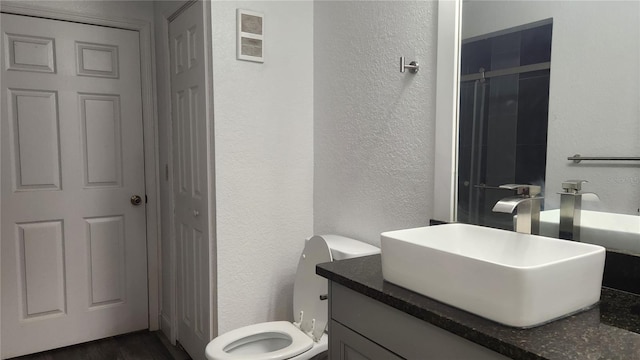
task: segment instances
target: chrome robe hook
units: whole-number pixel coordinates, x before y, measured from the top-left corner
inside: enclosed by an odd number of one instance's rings
[[[404,73],[407,68],[410,72],[414,74],[418,72],[419,70],[419,64],[415,61],[410,62],[408,66],[405,63],[405,59],[404,57],[400,57],[400,73]]]

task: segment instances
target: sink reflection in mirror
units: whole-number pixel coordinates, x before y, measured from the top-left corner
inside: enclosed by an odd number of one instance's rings
[[[575,162],[567,159],[573,155],[613,157],[640,157],[640,38],[640,1],[503,1],[463,0],[458,148],[457,221],[513,230],[513,214],[494,213],[490,210],[499,200],[512,195],[508,190],[500,189],[499,185],[509,183],[538,185],[543,188],[544,203],[541,214],[541,234],[558,238],[560,230],[551,226],[560,206],[563,181],[570,179],[585,179],[589,181],[588,190],[600,195],[596,207],[582,206],[587,211],[581,219],[580,240],[640,255],[640,237],[633,232],[640,227],[640,161],[603,160]]]
[[[586,210],[581,210],[580,241],[603,246],[609,249],[622,251],[634,254],[640,254],[640,220],[637,216]],[[552,237],[557,237],[559,232],[560,209],[542,211],[540,214],[540,235]]]

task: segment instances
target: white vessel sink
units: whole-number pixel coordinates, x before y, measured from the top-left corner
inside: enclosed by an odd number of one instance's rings
[[[385,280],[421,294],[497,322],[514,327],[533,327],[590,307],[599,302],[606,249],[600,246],[463,224],[442,225],[381,233],[382,266],[383,276]]]
[[[580,241],[595,244],[601,245],[607,248],[628,251],[635,253],[640,253],[640,216],[592,211],[586,210],[581,210]],[[540,232],[542,236],[558,237],[560,209],[543,211],[540,214]]]

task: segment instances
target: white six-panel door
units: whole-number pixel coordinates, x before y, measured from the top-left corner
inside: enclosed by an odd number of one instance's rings
[[[203,2],[195,2],[169,23],[169,34],[172,105],[172,132],[174,175],[174,203],[175,233],[177,264],[177,304],[178,340],[194,360],[204,359],[204,349],[210,338],[210,308],[208,202],[208,187],[207,162],[209,158],[206,152],[207,131],[206,124],[206,80],[204,55]]]
[[[2,359],[147,328],[148,324],[147,269],[146,261],[144,168],[139,49],[138,32],[7,14],[2,14],[1,133],[1,213]],[[139,195],[143,201],[137,207],[129,200],[134,195]]]

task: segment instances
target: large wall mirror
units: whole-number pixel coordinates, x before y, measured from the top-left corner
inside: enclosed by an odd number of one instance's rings
[[[519,0],[505,1],[463,0],[460,26],[458,126],[457,131],[456,176],[453,186],[454,215],[457,221],[512,230],[513,216],[491,211],[496,202],[513,193],[498,186],[511,183],[534,184],[542,187],[544,199],[541,215],[541,235],[558,237],[562,184],[568,180],[586,180],[583,186],[580,241],[597,243],[610,248],[640,255],[640,159],[640,79],[640,1],[549,1]],[[569,160],[574,156],[603,158],[598,160]]]

